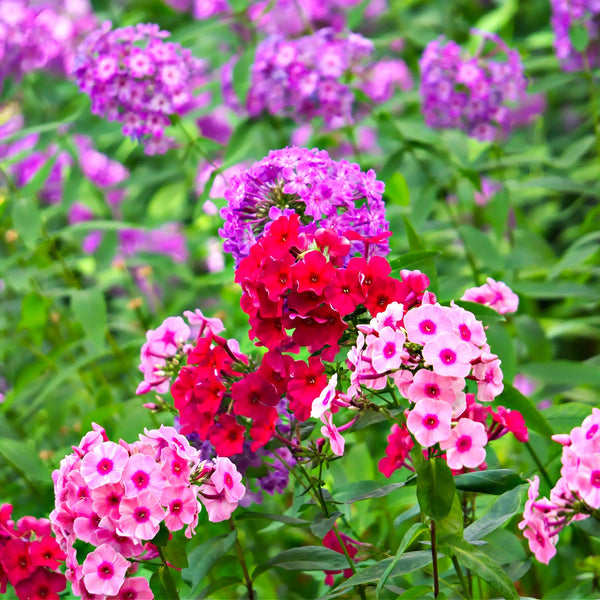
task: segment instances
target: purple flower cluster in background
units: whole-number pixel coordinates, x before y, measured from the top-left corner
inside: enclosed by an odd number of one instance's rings
[[[428,44],[420,60],[422,108],[427,125],[436,128],[456,128],[481,141],[490,141],[496,139],[500,133],[508,133],[514,124],[513,114],[526,97],[527,81],[523,73],[523,67],[518,51],[509,48],[497,35],[482,32],[485,41],[491,41],[496,45],[488,54],[482,54],[484,42],[474,56],[465,55],[459,45],[453,41],[435,40]],[[500,54],[505,54],[506,60],[491,59]]]
[[[9,76],[20,78],[24,73],[41,69],[51,69],[66,74],[70,73],[75,53],[78,45],[85,35],[97,27],[97,21],[88,0],[44,0],[34,2],[30,0],[1,0],[0,5],[0,89],[5,78]]]
[[[384,190],[384,184],[376,179],[375,171],[361,172],[359,165],[344,161],[333,161],[324,150],[290,147],[271,151],[267,157],[256,163],[239,176],[232,176],[230,188],[224,192],[228,205],[220,211],[225,221],[224,226],[219,232],[224,241],[224,251],[232,253],[237,265],[249,252],[250,248],[272,222],[282,215],[299,214],[303,231],[314,231],[320,227],[331,228],[341,235],[350,230],[361,236],[376,236],[389,231],[382,194]],[[386,255],[389,251],[387,238],[370,246],[373,254]],[[352,242],[350,256],[363,250],[365,244],[358,240]]]
[[[194,90],[205,82],[206,63],[193,57],[190,52],[179,44],[163,41],[170,34],[154,24],[139,24],[134,27],[126,27],[113,30],[110,22],[105,22],[101,27],[86,38],[80,47],[76,58],[74,72],[80,89],[90,96],[92,113],[123,124],[122,133],[144,143],[146,154],[164,153],[172,146],[173,140],[163,134],[169,124],[171,115],[183,115],[207,100],[204,96],[195,98],[193,94]]]
[[[276,115],[290,116],[300,123],[320,116],[331,129],[353,123],[356,111],[354,90],[361,90],[374,102],[382,102],[391,98],[396,84],[405,89],[411,88],[412,80],[404,62],[400,60],[388,60],[377,63],[369,61],[373,51],[373,43],[357,33],[337,33],[330,27],[296,39],[288,39],[277,33],[262,41],[257,48],[255,60],[251,73],[251,83],[246,107],[250,116],[258,116],[264,111]],[[228,91],[231,87],[225,79],[224,98],[234,109],[237,102]],[[228,78],[233,76],[230,68]]]
[[[591,42],[584,51],[591,67],[600,67],[600,47],[598,40],[600,33],[600,0],[551,0],[551,7],[552,11],[551,22],[555,34],[554,45],[557,57],[565,71],[574,71],[583,69],[585,66],[583,54],[574,47],[571,37],[571,32],[576,26],[584,27],[587,31],[587,36]]]

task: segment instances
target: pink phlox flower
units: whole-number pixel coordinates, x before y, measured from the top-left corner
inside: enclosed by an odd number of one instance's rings
[[[184,311],[184,315],[187,319],[191,327],[191,335],[192,339],[196,339],[200,335],[202,335],[207,328],[212,334],[217,335],[225,329],[222,320],[216,317],[205,317],[200,309],[196,307],[195,311]]]
[[[124,496],[125,490],[120,482],[115,484],[107,484],[91,490],[92,508],[101,518],[107,516],[118,521],[119,515],[119,507],[121,500]]]
[[[231,515],[238,505],[237,501],[231,502],[226,499],[224,491],[220,494],[212,483],[207,483],[200,486],[200,500],[207,510],[209,522],[218,522],[229,519]]]
[[[591,508],[596,509],[600,508],[600,454],[587,454],[580,457],[575,478],[571,477],[568,481],[570,486]],[[574,487],[573,483],[577,484]]]
[[[99,544],[98,540],[101,518],[92,508],[92,501],[86,498],[79,501],[75,507],[75,517],[73,523],[73,532],[77,538],[96,546]]]
[[[187,486],[178,486],[176,487],[168,487],[164,489],[160,498],[160,503],[166,508],[165,523],[166,527],[171,531],[176,531],[181,529],[186,525],[191,524],[197,516],[200,506],[194,492]]]
[[[127,577],[116,595],[107,598],[107,600],[153,600],[154,596],[150,588],[148,580],[144,577],[136,577]]]
[[[400,368],[401,364],[408,359],[408,353],[403,346],[406,340],[404,333],[400,330],[396,330],[386,326],[379,331],[379,336],[371,345],[372,348],[371,353],[372,366],[377,373],[383,373]]]
[[[211,481],[215,487],[218,493],[224,493],[226,499],[230,502],[235,502],[240,500],[244,495],[246,491],[245,486],[241,483],[242,477],[234,463],[228,457],[217,457],[213,460],[215,469],[211,476]]]
[[[404,315],[404,305],[395,301],[388,304],[385,310],[377,314],[370,322],[371,329],[378,332],[385,327],[390,327],[393,329],[397,329],[402,323]]]
[[[167,481],[166,478],[160,471],[160,465],[157,464],[154,458],[145,454],[135,454],[130,457],[124,470],[121,481],[125,489],[125,496],[128,497],[134,496],[147,491],[159,496]]]
[[[120,534],[117,529],[118,520],[115,520],[110,517],[103,517],[100,523],[97,534],[97,545],[105,543],[110,545],[116,551],[126,558],[139,557],[144,551],[144,547],[140,541],[134,538]]]
[[[414,379],[414,376],[411,370],[405,369],[400,369],[390,374],[390,378],[393,380],[399,391],[402,396],[408,399],[408,390]]]
[[[343,437],[339,432],[337,427],[333,423],[333,414],[328,411],[321,415],[321,419],[324,424],[321,428],[322,435],[329,439],[333,453],[341,457],[344,453],[345,441]]]
[[[410,401],[415,403],[425,398],[435,399],[449,403],[453,409],[453,417],[459,416],[466,409],[466,401],[464,392],[465,382],[463,378],[442,376],[435,372],[427,369],[421,369],[414,374],[412,382],[407,389],[407,396]]]
[[[519,523],[519,528],[524,529],[523,534],[528,540],[530,548],[538,561],[547,565],[557,552],[555,546],[558,540],[558,536],[550,534],[547,522],[542,516],[536,514],[530,518]]]
[[[481,286],[467,289],[461,299],[489,306],[501,314],[515,313],[518,310],[519,300],[518,296],[504,283],[488,277],[487,282]]]
[[[168,480],[169,484],[177,486],[186,484],[188,483],[191,471],[188,459],[181,458],[174,449],[169,447],[162,450],[161,454],[162,472]]]
[[[596,453],[600,451],[600,409],[594,407],[591,414],[583,420],[581,426],[573,428],[570,434],[571,443],[575,452],[581,456],[590,453]]]
[[[415,404],[415,405],[408,415],[406,424],[408,429],[415,437],[420,446],[429,447],[448,438],[451,431],[452,407],[447,403],[442,401],[425,398]]]
[[[464,341],[472,344],[477,349],[484,345],[487,341],[483,325],[481,321],[477,320],[473,313],[458,306],[452,300],[451,305],[451,310],[447,313],[454,327],[454,332]]]
[[[103,442],[109,441],[106,434],[105,429],[96,423],[92,423],[92,431],[86,433],[81,440],[78,446],[72,446],[73,451],[81,458],[87,453],[93,450],[97,446]]]
[[[334,399],[336,395],[336,389],[338,378],[337,373],[334,373],[330,379],[326,387],[321,392],[319,396],[312,402],[311,417],[314,418],[320,418],[325,411],[330,410]]]
[[[109,544],[103,544],[87,556],[82,566],[83,582],[87,591],[91,594],[95,594],[108,596],[117,594],[125,579],[125,574],[131,563],[118,553]]]
[[[501,361],[496,358],[489,362],[481,362],[473,366],[472,372],[477,381],[478,386],[477,399],[483,402],[492,402],[497,396],[501,394],[504,388],[503,381],[503,373],[500,367]]]
[[[551,436],[552,440],[564,446],[571,446],[572,442],[571,437],[569,434],[555,434]]]
[[[155,447],[160,459],[162,456],[162,450],[168,447],[172,448],[179,457],[189,461],[191,469],[200,463],[200,455],[199,451],[192,447],[186,437],[178,433],[174,427],[161,425],[159,429],[149,430],[145,428],[144,435],[140,434],[140,441],[150,444]]]
[[[117,529],[121,534],[141,540],[150,540],[155,536],[159,529],[160,522],[164,519],[165,514],[155,495],[150,492],[144,492],[139,495],[131,498],[125,498],[121,501],[120,512],[120,516]]]
[[[425,345],[432,340],[441,334],[453,331],[452,323],[448,315],[449,309],[438,304],[425,304],[408,310],[404,318],[404,326],[406,330],[408,339],[413,342],[418,344]]]
[[[457,377],[466,377],[471,372],[471,361],[473,357],[473,353],[471,345],[463,341],[453,333],[441,333],[429,341],[423,349],[423,357],[427,364],[431,365],[436,373],[446,376]]]
[[[128,452],[119,445],[110,441],[99,443],[91,452],[83,456],[80,472],[88,486],[93,489],[102,485],[119,482],[126,464],[129,458]]]
[[[440,443],[441,450],[446,450],[446,459],[451,469],[457,470],[464,467],[474,469],[484,462],[486,454],[484,447],[488,441],[484,426],[480,423],[464,418],[458,421],[457,425],[453,428],[449,437]]]

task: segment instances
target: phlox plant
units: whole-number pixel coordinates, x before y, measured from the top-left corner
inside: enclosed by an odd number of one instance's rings
[[[512,599],[595,598],[600,594],[600,387],[598,162],[600,155],[598,64],[600,2],[577,0],[514,2],[247,0],[8,0],[0,4],[0,595],[11,600],[82,598],[88,600],[338,598]]]

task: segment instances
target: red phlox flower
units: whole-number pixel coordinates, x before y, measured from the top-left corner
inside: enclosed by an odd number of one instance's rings
[[[323,305],[308,313],[306,316],[297,318],[294,322],[296,326],[295,330],[292,335],[293,341],[300,346],[308,348],[309,352],[313,353],[321,350],[321,357],[327,361],[332,361],[335,357],[339,350],[338,342],[347,327],[347,323],[342,320],[340,314],[327,305]]]
[[[10,538],[3,547],[3,553],[0,560],[10,583],[14,586],[17,582],[30,577],[30,575],[35,568],[29,553],[29,544],[21,539],[15,538]]]
[[[266,318],[250,316],[249,320],[250,328],[249,335],[250,339],[258,338],[259,342],[270,350],[275,350],[279,348],[288,347],[291,337],[287,333],[283,325],[283,321],[280,317],[274,318]],[[291,351],[298,352],[297,345],[295,350],[288,349]]]
[[[422,302],[423,295],[430,283],[428,276],[418,270],[410,270],[402,269],[400,273],[402,283],[406,284],[409,290],[403,302],[406,310]],[[430,291],[430,303],[436,303],[436,297]]]
[[[255,419],[250,430],[250,436],[253,441],[250,447],[251,451],[254,452],[259,448],[267,444],[272,438],[279,416],[277,410],[272,407],[264,407],[265,409],[260,418]]]
[[[288,383],[290,366],[293,362],[292,357],[277,350],[269,350],[262,358],[261,364],[257,372],[263,379],[274,385],[280,397],[286,393]]]
[[[345,554],[341,544],[334,530],[332,529],[327,533],[323,539],[323,544],[324,546],[341,554]],[[354,545],[359,543],[358,541],[342,533],[338,533],[343,542],[347,553],[353,560],[359,549]],[[353,572],[351,568],[347,568],[342,571],[338,570],[325,570],[326,577],[325,582],[326,585],[333,585],[334,581],[332,576],[339,573],[343,573],[344,578],[348,578],[352,576]]]
[[[208,439],[213,445],[218,456],[223,456],[228,457],[237,454],[242,453],[245,431],[245,427],[237,422],[235,416],[225,413],[219,415],[218,423],[212,426],[208,432]]]
[[[274,259],[266,261],[259,276],[259,280],[264,286],[270,301],[276,301],[289,290],[292,289],[293,283],[291,268],[294,263],[293,257],[289,253],[284,255],[279,259]]]
[[[63,591],[66,587],[66,577],[61,573],[53,572],[41,567],[37,567],[33,573],[28,578],[21,581],[14,587],[19,600],[59,600],[59,593]]]
[[[30,543],[29,552],[33,566],[47,567],[53,570],[57,569],[60,564],[66,559],[66,554],[62,551],[55,538],[49,535],[41,538]]]
[[[320,250],[324,253],[327,251],[330,263],[335,266],[339,267],[344,264],[344,260],[350,251],[351,244],[348,238],[337,234],[333,229],[320,228],[314,233],[314,238]]]
[[[280,397],[277,393],[275,386],[264,379],[257,372],[253,372],[246,375],[239,381],[232,384],[231,389],[231,396],[234,402],[233,407],[235,414],[253,419],[259,418],[264,410],[265,406],[274,406],[279,402]]]
[[[358,305],[364,303],[366,297],[359,279],[359,272],[354,269],[337,269],[332,280],[324,291],[325,298],[329,302],[333,309],[343,316],[350,314],[356,309]]]
[[[388,305],[393,302],[403,303],[408,291],[408,287],[396,279],[388,276],[382,276],[374,274],[368,287],[367,296],[364,303],[372,317],[385,310]],[[364,289],[367,280],[366,275],[362,283]],[[373,257],[370,262],[373,262],[378,257]],[[388,266],[390,265],[383,259]]]
[[[388,443],[385,452],[386,456],[379,461],[378,466],[378,470],[388,478],[391,476],[394,471],[404,466],[413,469],[406,464],[406,459],[410,456],[410,452],[414,444],[411,436],[405,426],[394,423],[391,428],[391,434],[387,437]]]
[[[486,407],[487,411],[493,416],[494,424],[488,429],[488,439],[496,439],[508,432],[514,433],[513,434],[519,442],[528,442],[528,431],[524,417],[518,410],[509,410],[502,406],[497,406],[497,412],[493,411],[491,407]]]
[[[299,233],[300,222],[298,214],[293,214],[289,216],[282,216],[268,226],[263,236],[260,240],[263,252],[268,256],[279,257],[290,251],[294,247],[299,247],[303,246]]]
[[[294,328],[294,320],[297,315],[303,316],[322,304],[324,300],[324,296],[311,291],[299,292],[292,290],[286,298],[286,304],[289,311],[286,315],[285,323],[288,328]]]
[[[309,416],[313,400],[318,397],[327,384],[328,380],[326,375],[324,374],[325,368],[319,357],[309,357],[308,364],[300,360],[294,361],[290,368],[290,378],[287,391],[290,401],[290,408],[298,419],[302,421],[306,420]]]
[[[350,260],[346,269],[358,271],[361,275],[361,285],[364,286],[364,292],[367,293],[368,289],[373,283],[375,276],[385,277],[391,273],[391,267],[388,261],[384,258],[380,256],[375,256],[368,260],[362,257],[355,257]]]
[[[296,284],[298,292],[311,291],[317,294],[322,294],[324,287],[328,284],[332,277],[335,269],[320,251],[313,250],[305,254],[302,260],[296,263],[292,269],[292,273]]]

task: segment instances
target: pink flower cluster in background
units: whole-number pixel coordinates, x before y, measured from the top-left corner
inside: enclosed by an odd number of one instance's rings
[[[119,444],[109,441],[103,428],[94,424],[93,429],[83,437],[79,446],[73,447],[74,453],[65,457],[53,475],[55,491],[55,508],[49,516],[61,550],[66,553],[67,579],[72,583],[74,594],[87,597],[91,595],[128,597],[124,590],[134,589],[136,597],[153,598],[148,583],[144,577],[125,577],[136,569],[129,559],[144,560],[156,556],[157,550],[151,542],[163,524],[171,532],[184,530],[187,537],[193,536],[202,503],[206,506],[209,520],[215,522],[229,518],[245,491],[236,468],[228,459],[218,457],[213,461],[201,461],[199,452],[172,427],[161,426],[158,430],[145,431],[138,441],[130,444],[121,440]],[[77,539],[96,547],[82,561],[74,545]]]
[[[600,506],[600,409],[592,408],[592,414],[584,419],[581,425],[573,428],[569,434],[561,434],[553,436],[554,441],[563,444],[561,477],[550,492],[550,498],[539,498],[539,479],[536,475],[530,482],[529,495],[519,528],[522,529],[537,560],[546,564],[555,556],[559,533],[571,522],[586,519],[591,515],[598,517]]]
[[[372,63],[373,44],[361,35],[354,33],[338,33],[329,27],[296,39],[289,39],[280,34],[271,35],[258,45],[254,64],[251,71],[251,84],[246,103],[246,108],[251,116],[258,116],[264,111],[274,115],[289,116],[300,123],[321,116],[330,129],[352,124],[358,116],[354,90],[361,90],[374,102],[384,102],[391,97],[396,86],[406,90],[412,88],[412,79],[404,62],[398,58]]]
[[[48,519],[39,519],[29,516],[23,517],[15,523],[11,518],[13,506],[9,504],[1,504],[0,509],[0,594],[6,594],[8,582],[12,585],[19,600],[41,599],[58,600],[59,594],[66,586],[66,577],[57,570],[64,562],[66,555],[52,535],[51,524]]]
[[[480,286],[467,289],[461,299],[491,307],[501,314],[508,314],[517,312],[519,303],[519,298],[506,284],[500,281],[496,281],[491,278],[487,278],[487,283]]]
[[[513,113],[526,98],[527,83],[518,51],[509,48],[498,36],[480,31],[484,37],[484,41],[493,43],[494,47],[489,53],[483,54],[484,43],[474,56],[467,56],[456,42],[439,39],[428,43],[420,60],[422,109],[427,125],[436,128],[456,128],[479,140],[491,141],[508,132],[513,125]],[[491,59],[499,54],[505,54],[506,60]]]
[[[189,50],[176,43],[163,41],[170,35],[154,24],[144,24],[112,30],[111,22],[104,22],[102,27],[89,35],[80,46],[75,62],[74,74],[81,90],[91,96],[91,113],[122,123],[122,133],[144,143],[145,154],[165,153],[174,141],[164,135],[165,128],[170,125],[170,115],[183,115],[207,100],[194,97],[194,90],[205,82],[206,63],[192,56]]]

